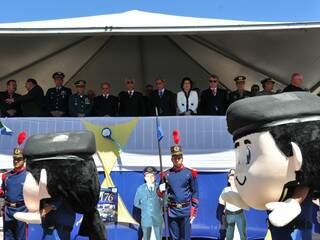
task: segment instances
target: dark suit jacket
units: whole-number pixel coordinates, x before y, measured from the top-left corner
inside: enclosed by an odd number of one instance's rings
[[[43,89],[38,85],[36,85],[25,95],[18,97],[15,101],[16,103],[21,104],[22,111],[22,115],[26,117],[35,117],[44,116],[47,114],[46,113],[44,109],[45,101]]]
[[[127,91],[124,91],[119,93],[119,116],[144,116],[145,114],[145,107],[143,95],[140,92],[134,91],[133,96],[130,97]]]
[[[10,115],[8,115],[7,111],[12,109],[16,111],[16,113],[14,116],[14,117],[21,116],[21,111],[20,104],[19,104],[15,102],[11,104],[8,104],[4,101],[8,98],[10,98],[10,97],[7,91],[3,91],[5,92],[0,92],[0,104],[1,116],[8,117],[10,117]],[[16,98],[21,96],[22,95],[14,93],[12,97],[14,100],[18,99]]]
[[[226,91],[218,88],[217,91],[216,95],[214,96],[210,88],[205,90],[201,93],[200,103],[200,107],[199,107],[201,116],[202,115],[225,115],[227,107],[228,107],[228,95]]]
[[[176,115],[176,94],[166,89],[165,89],[163,94],[161,98],[159,95],[158,90],[154,90],[151,95],[152,111],[153,114],[151,115],[155,115],[155,106],[156,108],[157,106],[159,115],[164,116]]]
[[[112,95],[109,95],[107,99],[101,95],[94,98],[93,110],[92,111],[93,116],[107,116],[105,115],[112,116],[116,116],[118,111],[118,98]]]

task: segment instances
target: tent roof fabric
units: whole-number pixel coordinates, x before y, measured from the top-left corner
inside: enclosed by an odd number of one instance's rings
[[[315,22],[303,23],[260,22],[248,21],[243,21],[216,19],[200,18],[177,16],[133,10],[128,12],[105,15],[64,19],[51,20],[27,22],[9,23],[0,24],[0,34],[37,34],[74,33],[110,33],[114,34],[129,33],[163,33],[196,32],[219,31],[242,30],[260,30],[273,29],[306,28],[311,28],[320,27],[320,23]]]
[[[30,77],[35,78],[45,90],[53,85],[51,76],[54,71],[62,71],[66,74],[65,83],[68,87],[73,87],[73,82],[82,78],[89,82],[88,88],[99,92],[101,82],[110,81],[114,95],[124,88],[123,79],[132,75],[136,80],[136,89],[143,91],[145,84],[153,83],[156,77],[161,76],[166,79],[168,88],[178,92],[181,79],[186,76],[191,77],[199,88],[203,90],[208,87],[207,78],[209,74],[217,74],[223,86],[231,91],[235,89],[233,78],[238,75],[245,75],[247,79],[246,87],[249,91],[251,85],[256,83],[260,84],[260,80],[267,77],[271,77],[276,81],[275,90],[281,89],[290,82],[290,75],[294,72],[301,72],[304,76],[303,87],[317,91],[320,85],[319,71],[320,67],[320,22],[299,23],[252,22],[185,17],[137,11],[136,10],[122,13],[88,17],[42,21],[0,24],[0,50],[3,61],[0,61],[0,83],[3,90],[5,81],[12,79],[16,79],[18,83],[18,92],[23,93],[24,81]]]

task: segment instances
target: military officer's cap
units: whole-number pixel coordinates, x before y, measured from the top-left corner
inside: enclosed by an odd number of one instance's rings
[[[151,173],[152,174],[156,174],[157,173],[157,169],[155,167],[149,166],[147,167],[145,167],[143,171],[145,175],[146,174]]]
[[[234,78],[234,80],[237,84],[239,82],[244,82],[246,79],[246,77],[244,76],[238,76]]]
[[[74,83],[74,85],[78,87],[79,86],[85,86],[86,85],[86,81],[82,80],[79,80]]]
[[[53,79],[58,79],[63,80],[65,76],[63,72],[55,72],[52,76]]]
[[[171,155],[174,156],[182,155],[183,154],[182,149],[183,148],[179,145],[174,145],[176,146],[172,146],[170,149],[171,151]]]
[[[263,85],[268,82],[272,82],[274,85],[275,81],[271,78],[266,78],[260,81],[262,85]]]
[[[19,147],[15,147],[17,148],[14,148],[13,154],[13,158],[16,159],[23,159],[24,158],[23,154],[23,150]]]
[[[320,120],[320,98],[317,96],[307,92],[291,92],[287,93],[261,96],[253,98],[247,98],[237,101],[230,105],[226,114],[227,118],[228,130],[233,136],[236,139],[251,133],[264,131],[264,129],[279,125],[303,122],[305,121]]]

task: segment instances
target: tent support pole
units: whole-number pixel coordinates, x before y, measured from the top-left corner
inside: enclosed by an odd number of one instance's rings
[[[0,77],[0,81],[1,81],[21,72],[33,66],[59,54],[60,53],[65,51],[85,41],[92,37],[84,37],[80,39],[51,53],[30,63],[24,66],[9,73]]]
[[[169,36],[165,36],[167,40],[171,43],[180,51],[185,55],[194,63],[198,66],[205,72],[209,75],[210,75],[214,74],[209,71],[195,59],[188,53],[178,44]],[[231,91],[228,87],[221,82],[219,80],[219,84],[224,88],[229,91]]]
[[[88,58],[72,76],[66,81],[64,85],[67,86],[67,84],[71,83],[74,78],[84,69],[93,61],[104,48],[108,45],[113,37],[111,36]]]
[[[317,83],[310,88],[310,92],[312,93],[317,90],[320,86],[320,81],[317,82]]]
[[[224,49],[201,37],[197,36],[185,36],[189,39],[205,47],[210,50],[220,54],[225,57],[234,61],[257,72],[266,76],[270,77],[279,83],[284,85],[288,85],[287,84],[284,80],[277,76],[265,70],[255,66],[252,64],[240,58]]]

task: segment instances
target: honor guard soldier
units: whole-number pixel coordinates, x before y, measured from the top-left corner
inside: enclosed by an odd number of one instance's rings
[[[46,96],[47,108],[52,117],[57,117],[66,116],[68,111],[68,102],[69,98],[72,94],[71,89],[63,86],[63,81],[65,76],[64,73],[60,72],[55,72],[52,76],[53,80],[54,78],[55,87],[53,88],[48,89]]]
[[[199,199],[197,175],[197,170],[188,168],[183,165],[183,157],[182,148],[179,144],[179,133],[176,129],[173,133],[174,140],[176,145],[171,147],[171,151],[173,167],[170,169],[162,173],[160,177],[161,183],[157,191],[158,195],[163,197],[167,191],[168,216],[169,232],[172,240],[191,240],[191,225],[197,214]]]
[[[82,80],[79,80],[75,82],[76,90],[77,88],[77,93],[73,94],[69,99],[69,115],[73,117],[81,117],[90,116],[91,110],[92,108],[92,104],[89,98],[85,93],[85,91],[86,81]]]
[[[252,96],[250,92],[245,90],[245,83],[246,77],[244,76],[238,76],[233,80],[235,81],[237,90],[234,91],[230,93],[230,98],[229,96],[230,104],[238,100]]]
[[[25,181],[26,175],[26,169],[24,165],[25,161],[23,154],[23,151],[20,147],[24,140],[26,136],[25,132],[19,133],[18,142],[18,147],[14,148],[13,155],[13,170],[7,172],[2,174],[2,184],[0,194],[5,200],[4,212],[3,217],[4,239],[7,240],[23,240],[27,239],[26,234],[27,234],[26,227],[26,223],[16,220],[13,215],[17,212],[28,212],[24,202],[23,193],[23,185]]]
[[[162,215],[162,201],[160,197],[156,193],[157,186],[155,183],[157,171],[155,167],[147,167],[143,170],[144,174],[145,183],[139,186],[136,193],[134,201],[134,206],[141,209],[141,225],[143,233],[143,240],[148,240],[152,239],[151,237],[152,227],[155,234],[155,240],[162,240],[162,229],[163,223],[162,225],[163,220]]]

